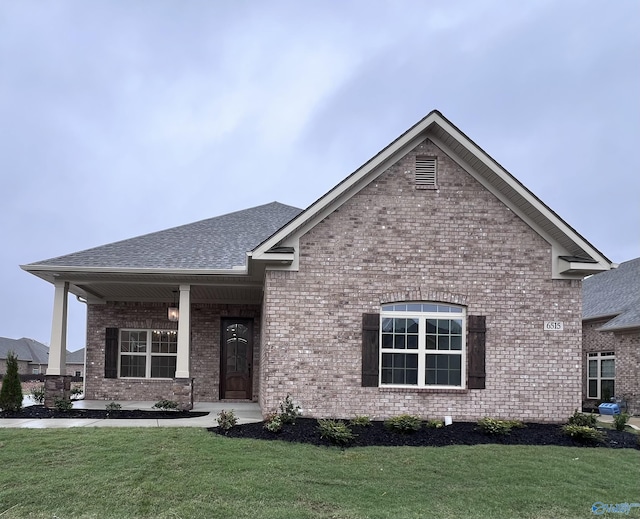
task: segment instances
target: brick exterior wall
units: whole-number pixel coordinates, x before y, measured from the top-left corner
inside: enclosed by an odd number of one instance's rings
[[[88,304],[87,313],[87,348],[85,390],[85,398],[97,400],[138,400],[157,401],[163,399],[175,400],[184,393],[184,382],[164,379],[104,379],[105,349],[105,329],[111,327],[118,328],[176,330],[177,324],[167,320],[167,306],[163,303],[109,303],[105,305]],[[190,375],[193,380],[193,401],[219,401],[220,369],[220,337],[221,317],[254,319],[254,341],[253,399],[257,401],[258,385],[260,330],[260,307],[253,305],[222,305],[195,303],[191,305],[191,328]]]
[[[629,406],[629,410],[635,414],[640,413],[640,331],[636,330],[625,333],[617,333],[597,330],[610,319],[592,320],[583,322],[583,345],[584,353],[582,362],[583,390],[583,400],[587,399],[586,389],[587,373],[587,353],[592,352],[615,352],[615,388],[616,396],[625,398]]]
[[[306,415],[318,417],[352,417],[359,413],[382,419],[405,412],[427,417],[453,416],[454,420],[474,420],[484,416],[555,422],[564,421],[581,403],[581,280],[551,280],[551,246],[433,144],[424,142],[300,238],[300,271],[267,271],[263,307],[260,403],[264,414],[274,410],[288,392]],[[362,313],[379,313],[381,303],[404,300],[431,300],[464,304],[469,315],[486,315],[486,390],[449,390],[361,388],[361,333]],[[414,187],[414,155],[438,156],[438,190],[419,190]],[[543,332],[544,320],[564,321],[563,332]]]

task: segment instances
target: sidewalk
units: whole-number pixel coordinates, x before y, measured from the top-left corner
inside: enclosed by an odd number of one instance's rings
[[[627,425],[640,432],[640,416],[634,416],[629,418]],[[598,421],[605,423],[613,423],[615,418],[611,415],[597,415]]]
[[[252,402],[195,402],[193,411],[210,413],[202,417],[167,419],[98,419],[56,418],[34,419],[10,418],[0,419],[0,428],[29,428],[33,429],[52,428],[95,427],[198,427],[205,428],[217,426],[216,417],[221,410],[233,410],[240,424],[263,421],[259,404]],[[155,402],[140,401],[118,401],[123,410],[151,410]],[[80,400],[74,402],[74,408],[81,409],[99,409],[104,410],[108,402],[102,401]]]

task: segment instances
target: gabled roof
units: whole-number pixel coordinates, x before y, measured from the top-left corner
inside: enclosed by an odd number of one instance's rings
[[[19,361],[25,361],[36,364],[48,364],[48,358],[49,348],[45,345],[39,342],[29,338],[13,339],[0,337],[0,359],[6,359],[9,351],[13,351],[16,355]]]
[[[22,266],[24,270],[31,272],[46,270],[83,269],[96,269],[112,271],[177,270],[229,270],[246,267],[246,253],[299,214],[303,210],[276,202],[267,204],[161,231]]]
[[[583,283],[583,320],[611,318],[598,330],[607,331],[620,331],[635,328],[640,328],[640,257],[620,264],[618,268],[586,278]]]
[[[252,251],[252,259],[267,259],[270,252],[277,248],[290,247],[297,249],[299,237],[306,232],[380,175],[390,166],[424,140],[429,139],[506,205],[552,246],[552,272],[554,278],[579,277],[610,269],[611,262],[514,177],[502,167],[438,111],[433,111],[426,116],[312,205]]]

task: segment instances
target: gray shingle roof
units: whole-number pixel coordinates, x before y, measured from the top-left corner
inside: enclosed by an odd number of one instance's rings
[[[6,359],[8,352],[13,351],[16,355],[18,360],[31,362],[37,364],[48,364],[48,356],[49,348],[45,345],[35,340],[26,338],[14,339],[0,337],[0,359]]]
[[[137,237],[34,263],[27,266],[41,265],[49,266],[146,269],[229,269],[246,264],[246,253],[254,248],[299,214],[303,210],[276,202],[264,205]]]
[[[609,331],[640,327],[640,257],[620,264],[618,268],[586,278],[583,284],[583,319],[590,319],[602,317],[613,317],[599,329]]]

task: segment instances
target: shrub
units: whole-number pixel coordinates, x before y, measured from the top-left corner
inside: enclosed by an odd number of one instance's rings
[[[347,423],[339,420],[325,419],[318,420],[318,429],[322,438],[327,439],[334,444],[343,446],[351,442],[355,437],[355,436]]]
[[[73,404],[71,400],[66,398],[55,398],[54,402],[54,406],[55,406],[57,410],[64,412],[71,411],[69,410],[73,409]]]
[[[352,426],[368,427],[373,425],[372,424],[371,420],[368,416],[364,415],[366,416],[357,416],[350,420],[349,424]]]
[[[300,406],[294,405],[290,395],[288,393],[286,397],[279,405],[281,419],[283,424],[295,424],[296,420],[300,415]]]
[[[562,429],[565,434],[583,443],[596,442],[600,442],[604,441],[605,437],[604,433],[592,427],[572,424],[564,425]]]
[[[265,420],[264,424],[264,428],[270,432],[277,433],[281,431],[283,426],[282,415],[276,413],[268,415]]]
[[[589,413],[588,414],[579,412],[578,410],[575,410],[572,416],[568,420],[568,424],[573,425],[591,427],[595,427],[596,425],[597,418],[595,414]]]
[[[45,396],[45,390],[44,385],[39,385],[41,386],[34,386],[31,390],[30,395],[34,402],[41,405],[44,404]]]
[[[444,427],[444,423],[442,420],[436,419],[431,419],[427,421],[426,426],[429,428],[440,428]]]
[[[178,403],[174,401],[170,400],[163,399],[155,403],[152,407],[155,408],[167,411],[170,410],[177,410],[178,406]]]
[[[19,412],[22,408],[23,397],[22,388],[18,373],[18,359],[13,351],[8,351],[6,361],[6,374],[3,379],[0,391],[0,408],[6,411]]]
[[[522,428],[526,426],[519,420],[502,420],[485,417],[477,422],[483,432],[490,435],[505,435],[510,433],[513,428]]]
[[[617,431],[624,431],[627,423],[629,419],[629,415],[626,413],[622,413],[618,415],[614,415],[614,426]]]
[[[106,411],[111,412],[120,411],[122,408],[121,404],[114,402],[110,402],[110,403],[106,405]]]
[[[385,427],[393,432],[406,434],[418,431],[422,425],[422,421],[419,417],[407,414],[403,414],[398,416],[387,419],[384,423]]]
[[[218,413],[217,422],[220,429],[226,432],[237,424],[237,418],[232,410],[228,411],[222,410]]]

